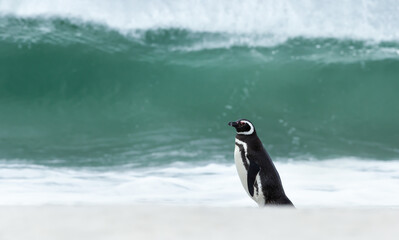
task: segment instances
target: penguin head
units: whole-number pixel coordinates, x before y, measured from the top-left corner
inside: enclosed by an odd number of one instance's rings
[[[251,135],[255,133],[255,129],[253,125],[249,120],[245,119],[241,119],[234,122],[229,122],[228,125],[233,127],[236,128],[237,134],[247,135]]]

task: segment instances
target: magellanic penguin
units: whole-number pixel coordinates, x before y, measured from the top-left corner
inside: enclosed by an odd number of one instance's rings
[[[275,205],[294,206],[285,193],[282,184],[280,177],[270,157],[259,138],[252,123],[246,119],[241,119],[234,122],[229,122],[228,125],[233,127],[236,129],[237,133],[235,140],[235,146],[234,157],[239,177],[244,188],[251,198],[261,206]]]

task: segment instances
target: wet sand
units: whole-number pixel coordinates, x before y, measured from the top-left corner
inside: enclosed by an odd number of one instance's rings
[[[42,206],[38,207],[26,206],[0,207],[0,240],[17,240],[76,239],[216,239],[339,239],[396,239],[399,235],[399,209],[394,208],[372,209],[299,209],[267,208],[263,209],[253,208],[230,208],[159,206],[144,205],[120,206]]]

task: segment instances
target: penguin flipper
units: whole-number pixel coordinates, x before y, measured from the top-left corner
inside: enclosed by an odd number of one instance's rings
[[[254,185],[256,178],[256,177],[260,170],[259,166],[254,162],[251,162],[249,166],[249,168],[247,174],[247,184],[248,190],[251,196],[254,196]]]

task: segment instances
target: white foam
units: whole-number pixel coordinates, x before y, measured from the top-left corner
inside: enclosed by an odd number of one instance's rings
[[[56,168],[45,167],[20,163],[13,164],[2,162],[0,166],[0,205],[16,205],[75,204],[83,203],[92,204],[120,204],[143,203],[187,205],[227,206],[256,206],[256,203],[249,198],[242,187],[234,165],[218,164],[211,164],[199,166],[181,163],[159,168],[141,168],[135,169],[122,167],[109,170]],[[382,161],[360,160],[352,158],[318,161],[277,161],[276,166],[280,173],[287,194],[297,207],[376,207],[399,206],[399,161]]]
[[[77,18],[87,22],[95,22],[107,25],[122,32],[162,28],[181,28],[193,31],[220,32],[224,33],[258,35],[262,38],[273,36],[279,40],[293,37],[328,38],[346,38],[377,41],[399,41],[399,4],[394,0],[383,0],[379,1],[371,0],[357,1],[343,0],[331,1],[309,0],[249,0],[245,1],[235,0],[205,0],[201,1],[193,0],[150,0],[146,1],[134,0],[68,0],[1,0],[0,5],[0,15],[12,15],[20,17],[56,17]]]

